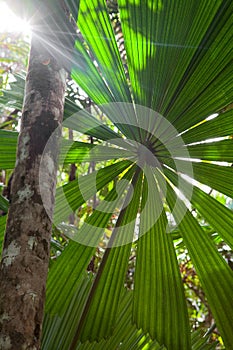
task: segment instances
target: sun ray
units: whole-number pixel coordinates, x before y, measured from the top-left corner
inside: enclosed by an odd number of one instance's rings
[[[7,5],[4,1],[3,3],[0,3],[0,33],[4,33],[8,32],[10,33],[15,32],[24,34],[26,36],[30,36],[31,34],[31,30],[30,26],[28,22],[17,17]]]

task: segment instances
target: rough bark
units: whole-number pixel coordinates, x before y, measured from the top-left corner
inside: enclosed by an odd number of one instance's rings
[[[43,179],[43,186],[48,189],[46,206],[50,212],[50,216],[46,211],[42,202],[39,184],[39,170],[42,154],[49,138],[55,129],[62,124],[66,74],[63,68],[47,50],[43,50],[33,38],[32,43],[27,76],[21,130],[18,143],[17,159],[11,189],[11,202],[8,217],[0,271],[1,276],[0,319],[0,349],[5,350],[36,349],[40,348],[41,329],[45,297],[45,289],[50,251],[50,240],[52,224],[50,217],[53,210],[56,181],[56,161],[58,150],[58,145],[54,144],[46,150],[44,169],[47,175]]]

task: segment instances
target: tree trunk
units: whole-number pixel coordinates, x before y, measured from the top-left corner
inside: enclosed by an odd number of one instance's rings
[[[51,214],[53,212],[57,169],[56,161],[58,152],[58,140],[46,150],[44,171],[47,175],[43,179],[43,187],[48,189],[46,209],[50,212],[50,216],[45,209],[41,197],[41,193],[39,185],[39,170],[42,154],[50,136],[61,124],[63,116],[65,85],[66,74],[61,63],[56,60],[57,52],[53,52],[52,47],[45,49],[41,41],[35,35],[32,40],[28,71],[26,81],[25,95],[21,128],[18,143],[17,159],[11,189],[11,201],[6,228],[5,238],[2,257],[0,274],[1,279],[0,316],[0,350],[40,349],[40,343],[45,297],[45,289],[50,253],[50,242],[52,225]]]

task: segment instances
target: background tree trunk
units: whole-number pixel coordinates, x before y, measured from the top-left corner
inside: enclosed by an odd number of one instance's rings
[[[64,44],[63,39],[63,55],[61,60],[58,53],[59,47],[58,36],[53,32],[56,25],[58,33],[62,33],[53,12],[49,15],[46,9],[46,24],[44,18],[38,22],[41,33],[33,36],[27,76],[21,128],[18,143],[17,159],[11,189],[11,200],[6,229],[1,265],[1,273],[0,322],[1,331],[0,340],[0,350],[39,349],[45,298],[45,289],[50,253],[50,243],[52,224],[50,217],[53,211],[56,181],[58,146],[58,138],[46,149],[44,171],[47,175],[43,179],[43,186],[48,190],[46,208],[50,215],[45,210],[41,197],[39,183],[39,170],[42,154],[49,138],[56,128],[61,127],[63,115],[66,73],[64,67]],[[73,45],[73,39],[70,32],[69,42]]]

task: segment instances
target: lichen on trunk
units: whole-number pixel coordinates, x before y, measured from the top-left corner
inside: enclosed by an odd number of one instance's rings
[[[41,197],[39,178],[39,171],[42,155],[49,139],[53,132],[61,127],[63,115],[66,73],[53,55],[42,49],[35,38],[33,38],[31,48],[28,71],[26,80],[25,95],[21,127],[18,143],[17,159],[11,189],[11,203],[8,216],[1,265],[0,331],[0,349],[39,349],[45,297],[45,290],[50,252],[50,243],[52,224],[50,215],[53,211],[56,181],[58,146],[58,138],[54,138],[54,143],[47,147],[43,157],[47,160],[43,165],[46,173],[42,185],[49,189],[48,193],[49,213],[45,209]]]

